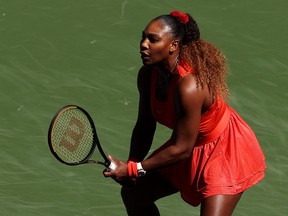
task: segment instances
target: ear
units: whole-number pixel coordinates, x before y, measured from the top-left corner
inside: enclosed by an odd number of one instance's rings
[[[171,54],[178,49],[179,45],[179,40],[174,40],[171,42],[170,49],[171,50],[169,50]]]

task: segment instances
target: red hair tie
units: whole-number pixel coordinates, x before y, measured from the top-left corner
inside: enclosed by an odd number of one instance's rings
[[[177,18],[182,24],[186,24],[189,20],[189,18],[187,14],[185,13],[180,12],[175,10],[176,11],[173,11],[169,14],[172,16]]]

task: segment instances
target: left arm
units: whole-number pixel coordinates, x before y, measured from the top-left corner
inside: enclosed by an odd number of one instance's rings
[[[198,133],[201,117],[202,108],[206,106],[205,102],[209,96],[209,91],[205,88],[196,87],[196,80],[194,76],[188,75],[182,79],[178,86],[175,103],[177,110],[177,116],[173,132],[169,141],[173,143],[152,156],[141,162],[143,168],[147,171],[167,166],[167,165],[172,164],[187,158],[190,157],[196,141]],[[109,158],[116,163],[117,166],[122,167],[121,171],[117,169],[106,174],[106,176],[114,176],[115,179],[121,180],[125,174],[127,177],[127,168],[126,163],[120,161],[115,158]]]
[[[207,92],[206,90],[196,86],[196,81],[194,76],[190,75],[183,78],[179,84],[178,89],[176,95],[176,99],[177,117],[173,132],[170,141],[173,143],[167,147],[151,157],[143,161],[142,165],[145,170],[150,170],[155,169],[169,165],[190,157],[197,138],[201,117],[201,113],[204,101],[207,96]]]

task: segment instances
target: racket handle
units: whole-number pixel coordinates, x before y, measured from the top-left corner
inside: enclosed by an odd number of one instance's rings
[[[110,163],[108,167],[110,170],[115,170],[116,168],[116,164],[112,161],[110,161]]]

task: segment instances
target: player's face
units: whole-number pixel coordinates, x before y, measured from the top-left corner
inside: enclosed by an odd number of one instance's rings
[[[163,63],[165,64],[167,62],[170,55],[170,47],[171,49],[173,39],[170,33],[170,27],[167,27],[169,26],[163,24],[160,20],[155,20],[148,24],[148,25],[142,33],[142,38],[140,44],[140,52],[143,64],[148,64]]]

